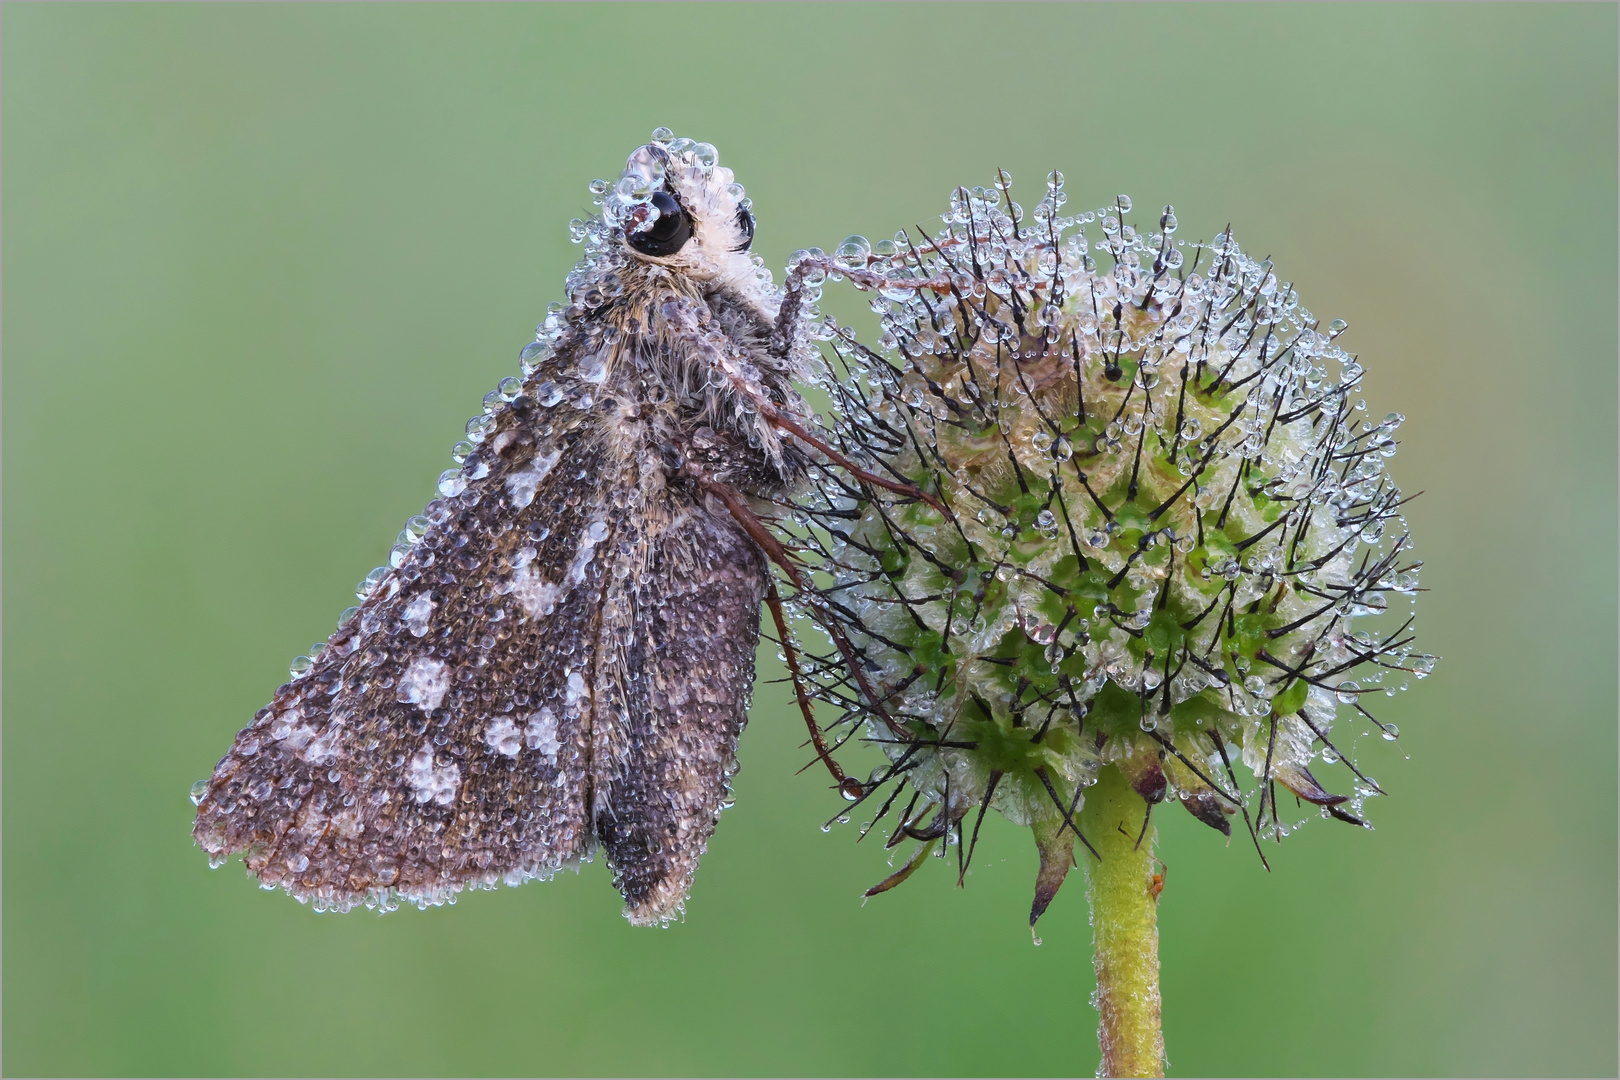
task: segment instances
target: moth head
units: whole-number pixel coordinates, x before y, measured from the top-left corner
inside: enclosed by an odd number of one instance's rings
[[[620,235],[625,246],[634,258],[666,265],[705,280],[752,274],[753,268],[747,253],[755,233],[751,204],[730,169],[720,166],[714,146],[674,136],[665,128],[659,128],[652,141],[632,153],[621,176],[604,198],[604,218]]]

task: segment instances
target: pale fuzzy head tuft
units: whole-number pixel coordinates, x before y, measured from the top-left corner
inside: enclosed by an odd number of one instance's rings
[[[758,294],[770,279],[760,279],[758,262],[748,254],[753,232],[750,200],[730,169],[720,166],[714,146],[675,136],[665,127],[653,133],[653,140],[632,152],[618,181],[602,190],[603,223],[613,229],[614,238],[629,257],[669,267],[697,280],[729,285],[746,294]],[[690,238],[670,255],[654,254],[639,249],[633,240],[655,228],[661,215],[655,202],[661,194],[674,197],[690,228]]]

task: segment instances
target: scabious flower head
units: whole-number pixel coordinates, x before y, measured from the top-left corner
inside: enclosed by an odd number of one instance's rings
[[[894,837],[961,839],[966,818],[990,808],[1033,830],[1044,862],[1036,916],[1067,871],[1078,806],[1103,765],[1117,765],[1150,804],[1168,797],[1226,835],[1238,814],[1259,837],[1281,837],[1302,823],[1293,795],[1328,815],[1361,824],[1361,801],[1379,788],[1354,768],[1350,794],[1329,793],[1310,769],[1343,756],[1346,726],[1397,734],[1371,717],[1370,701],[1429,673],[1435,659],[1414,651],[1409,607],[1419,586],[1399,490],[1385,471],[1401,416],[1369,419],[1357,393],[1363,369],[1338,343],[1344,323],[1321,324],[1267,261],[1246,256],[1228,229],[1206,244],[1180,241],[1172,207],[1133,225],[1130,199],[1069,217],[1060,173],[1027,218],[1007,187],[956,189],[940,232],[878,243],[851,236],[833,255],[842,267],[884,278],[871,307],[881,316],[881,340],[870,348],[848,329],[830,328],[831,435],[840,451],[869,470],[919,488],[929,499],[880,489],[836,468],[825,469],[799,509],[804,552],[820,583],[799,601],[858,654],[813,668],[821,696],[840,708],[841,737],[859,734],[883,747],[887,760],[857,794],[899,817]]]

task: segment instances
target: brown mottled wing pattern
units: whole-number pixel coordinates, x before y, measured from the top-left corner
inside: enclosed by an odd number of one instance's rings
[[[467,490],[429,505],[429,529],[330,639],[307,674],[281,687],[219,763],[199,804],[194,836],[216,858],[238,851],[260,880],[324,907],[443,901],[461,888],[547,875],[588,855],[593,844],[589,819],[590,683],[602,607],[604,560],[594,557],[611,530],[603,518],[604,491],[626,484],[591,415],[568,404],[549,410],[524,396],[501,409],[478,454],[467,461]]]

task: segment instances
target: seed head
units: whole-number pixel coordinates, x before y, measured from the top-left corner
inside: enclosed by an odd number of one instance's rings
[[[929,500],[877,488],[829,466],[798,508],[805,554],[822,585],[799,601],[853,644],[858,665],[831,658],[810,672],[851,736],[861,729],[888,757],[858,794],[884,808],[907,807],[895,836],[960,838],[990,808],[1033,830],[1044,860],[1036,916],[1066,872],[1084,791],[1104,764],[1118,765],[1150,804],[1169,797],[1227,836],[1239,813],[1256,837],[1282,837],[1302,823],[1276,800],[1278,785],[1326,815],[1362,825],[1361,800],[1380,789],[1357,770],[1351,795],[1331,794],[1310,772],[1313,762],[1340,760],[1347,727],[1378,725],[1367,706],[1431,671],[1435,658],[1414,652],[1410,608],[1419,584],[1399,491],[1385,470],[1402,416],[1366,420],[1359,363],[1338,344],[1344,322],[1322,325],[1269,263],[1241,252],[1229,228],[1207,243],[1180,242],[1171,206],[1145,228],[1129,221],[1130,199],[1066,217],[1062,176],[1054,172],[1029,218],[1011,199],[1004,174],[993,188],[957,189],[936,235],[904,233],[876,245],[852,236],[833,255],[860,287],[875,288],[882,339],[871,349],[847,329],[830,328],[831,433],[839,450],[867,470],[915,485]]]

